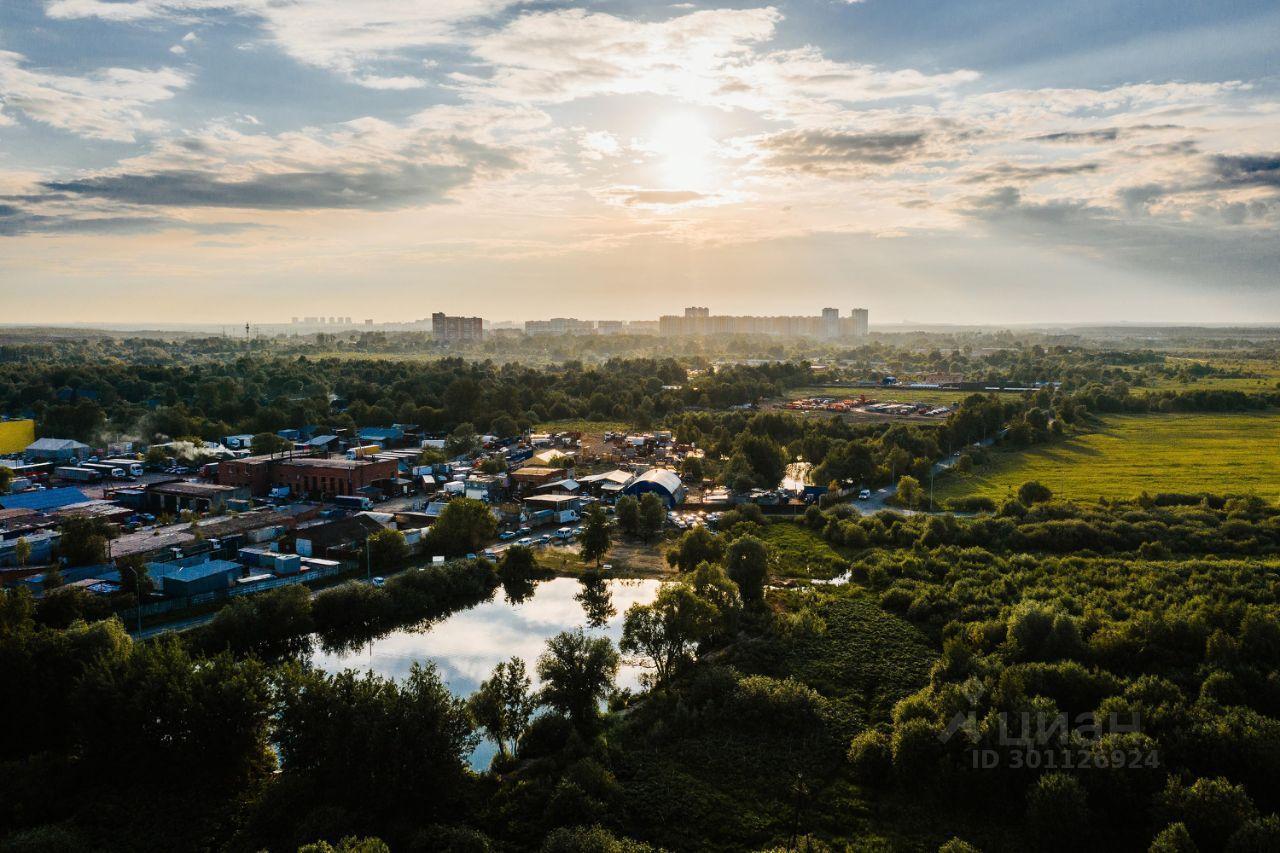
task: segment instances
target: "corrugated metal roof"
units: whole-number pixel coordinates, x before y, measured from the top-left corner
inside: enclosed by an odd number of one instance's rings
[[[0,496],[0,507],[7,509],[22,508],[42,511],[86,502],[90,499],[79,489],[72,487],[57,488]]]
[[[659,469],[655,468],[645,472],[637,477],[632,486],[641,483],[650,483],[660,486],[673,495],[682,487],[682,482],[676,473],[668,469]]]
[[[89,449],[88,445],[70,439],[42,438],[27,446],[26,451],[53,451],[73,449]]]

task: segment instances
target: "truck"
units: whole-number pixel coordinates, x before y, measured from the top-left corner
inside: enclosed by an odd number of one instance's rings
[[[371,510],[375,507],[373,501],[367,497],[355,495],[340,495],[333,499],[334,503],[345,508],[357,510]]]
[[[126,469],[115,464],[100,462],[95,463],[87,462],[80,466],[98,471],[102,474],[103,478],[119,480],[131,479]]]
[[[139,477],[143,475],[145,471],[142,462],[136,459],[120,458],[109,458],[104,460],[105,464],[110,464],[124,469],[131,477]]]
[[[358,459],[368,457],[380,452],[383,448],[378,444],[365,444],[367,445],[356,446],[351,448],[346,451],[346,459]]]
[[[572,509],[564,510],[555,513],[555,520],[560,523],[571,522],[579,521],[580,517],[577,511]]]
[[[76,466],[63,466],[55,469],[55,476],[63,480],[87,483],[94,483],[100,481],[103,477],[102,473],[96,469]]]

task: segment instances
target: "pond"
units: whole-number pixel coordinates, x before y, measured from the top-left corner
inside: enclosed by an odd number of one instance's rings
[[[608,580],[591,589],[577,579],[560,577],[540,582],[532,593],[520,603],[510,602],[500,588],[490,600],[454,614],[424,628],[403,629],[386,634],[352,650],[326,651],[317,643],[311,660],[316,667],[332,674],[349,668],[403,680],[414,662],[434,661],[441,677],[455,695],[467,697],[488,677],[497,663],[517,656],[523,659],[536,688],[536,662],[549,638],[560,632],[581,627],[590,634],[609,637],[616,646],[621,636],[623,615],[632,604],[652,602],[660,583],[655,580]],[[497,747],[486,739],[470,756],[474,769],[487,769]],[[638,688],[643,669],[623,664],[616,681],[620,688]]]

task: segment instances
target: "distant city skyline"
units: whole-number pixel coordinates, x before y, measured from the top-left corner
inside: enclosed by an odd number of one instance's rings
[[[814,306],[866,306],[880,325],[900,322],[982,324],[1280,321],[1280,79],[1274,70],[1280,6],[1261,0],[1216,4],[1068,0],[1049,6],[985,0],[781,0],[775,3],[528,2],[524,0],[297,0],[8,0],[0,5],[0,284],[6,321],[29,323],[288,323],[293,316],[338,316],[397,323],[430,315],[648,319],[693,303],[750,315],[790,314]]]

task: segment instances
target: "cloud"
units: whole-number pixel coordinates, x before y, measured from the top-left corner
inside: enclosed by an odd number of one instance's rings
[[[1243,187],[1251,186],[1280,188],[1280,154],[1262,154],[1260,155],[1219,155],[1212,158],[1213,171],[1217,179],[1226,186]]]
[[[1104,144],[1146,132],[1183,129],[1182,125],[1170,124],[1153,125],[1149,123],[1123,127],[1113,126],[1077,131],[1059,131],[1028,137],[1032,141],[1037,141],[1070,144]]]
[[[711,102],[718,85],[717,75],[730,66],[747,60],[756,45],[772,38],[780,14],[772,8],[759,9],[699,11],[656,22],[636,22],[611,15],[576,9],[525,14],[502,28],[475,40],[471,47],[474,55],[494,68],[489,76],[453,74],[455,83],[471,93],[509,101],[556,103],[605,94],[659,93],[690,101]]]
[[[1033,182],[1056,177],[1068,177],[1096,173],[1101,167],[1101,163],[1094,161],[1055,165],[1039,165],[1029,166],[1007,163],[1000,163],[967,176],[960,180],[964,183],[1011,182]]]
[[[123,235],[147,233],[165,230],[185,230],[203,234],[228,234],[254,229],[256,225],[244,223],[193,223],[165,216],[116,214],[82,214],[68,213],[46,214],[27,207],[0,202],[0,237],[35,235]]]
[[[532,13],[518,17],[500,29],[476,38],[471,44],[472,53],[490,67],[479,73],[452,73],[452,82],[472,98],[484,97],[516,102],[561,103],[600,95],[653,94],[713,107],[750,109],[778,115],[827,112],[830,104],[932,95],[977,78],[977,73],[965,69],[934,76],[910,69],[886,70],[863,64],[833,61],[814,46],[765,53],[761,49],[773,39],[782,14],[770,8],[702,10],[657,21],[639,22],[604,13],[574,9]]]
[[[84,137],[123,142],[135,141],[137,134],[157,132],[164,128],[164,123],[146,116],[144,111],[147,106],[170,99],[175,93],[188,85],[189,79],[183,72],[173,69],[142,70],[112,67],[96,70],[84,76],[63,75],[27,68],[24,56],[14,52],[0,51],[0,105],[21,113],[29,119]]]
[[[922,131],[883,132],[864,133],[834,130],[804,130],[777,133],[760,139],[757,145],[766,154],[765,161],[768,166],[785,170],[827,175],[865,172],[868,168],[896,164],[913,158],[923,152],[927,134]]]
[[[617,202],[627,206],[675,206],[710,200],[712,197],[700,192],[688,190],[673,190],[643,189],[631,187],[618,187],[608,191],[607,195]]]
[[[468,183],[474,173],[464,166],[402,164],[390,170],[324,171],[265,173],[241,180],[226,180],[211,172],[167,171],[148,174],[121,173],[68,181],[48,181],[42,185],[50,191],[99,198],[128,204],[179,207],[214,207],[268,210],[357,209],[379,210],[443,201],[450,191]]]
[[[97,18],[123,24],[158,19],[194,21],[210,13],[227,13],[258,20],[269,39],[294,59],[304,64],[337,72],[358,85],[382,89],[405,89],[422,85],[422,81],[412,75],[383,73],[376,68],[396,63],[413,50],[455,42],[460,38],[456,27],[466,21],[494,15],[520,0],[271,0],[130,0],[126,2],[105,2],[101,0],[55,0],[45,6],[48,16],[60,19]]]
[[[159,140],[146,153],[120,162],[116,167],[78,176],[39,180],[29,199],[48,203],[67,200],[105,204],[109,210],[228,208],[269,211],[300,210],[384,210],[446,202],[455,191],[481,180],[499,177],[520,168],[522,154],[517,148],[499,143],[498,137],[522,132],[536,121],[524,111],[481,111],[469,121],[488,122],[486,135],[479,134],[448,107],[426,109],[401,126],[368,117],[323,130],[315,128],[275,135],[243,132],[240,124],[211,126],[201,133]]]

